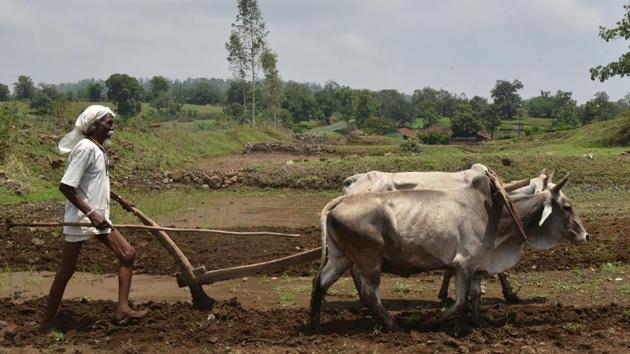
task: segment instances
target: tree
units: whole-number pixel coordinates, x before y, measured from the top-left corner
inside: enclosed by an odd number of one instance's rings
[[[4,101],[8,101],[10,98],[10,91],[8,86],[3,84],[0,84],[0,102]]]
[[[365,125],[371,117],[375,116],[378,111],[378,105],[376,101],[374,93],[366,89],[361,90],[354,91],[353,104],[353,117],[358,127],[364,127]]]
[[[106,81],[106,86],[108,89],[108,97],[113,100],[117,107],[117,112],[122,116],[127,118],[137,115],[141,110],[141,100],[143,92],[143,89],[137,79],[126,74],[118,74],[112,74]]]
[[[428,87],[426,87],[420,90],[415,90],[412,96],[412,104],[416,117],[423,119],[425,128],[429,127],[437,122],[440,116],[440,106],[438,100],[438,91]]]
[[[170,84],[169,80],[162,76],[157,75],[152,77],[149,81],[149,100],[153,99],[157,97],[163,93],[168,93],[169,88]]]
[[[293,122],[305,121],[311,119],[323,119],[323,113],[317,109],[317,107],[313,93],[307,84],[304,84],[290,81],[285,84],[284,91],[286,98],[282,101],[282,107],[288,111],[292,117]]]
[[[337,108],[336,110],[340,113],[341,117],[346,123],[349,128],[350,122],[353,118],[353,90],[349,87],[343,86],[341,87],[337,87],[335,91],[335,99]]]
[[[482,119],[482,123],[485,128],[490,132],[492,138],[496,137],[496,130],[500,127],[501,123],[501,119],[497,113],[496,108],[493,104],[488,106],[488,109],[484,115]]]
[[[335,93],[339,86],[335,81],[329,80],[324,86],[324,88],[314,93],[316,104],[318,108],[322,113],[324,117],[325,124],[329,124],[331,123],[330,119],[336,109],[337,103],[335,97]]]
[[[270,105],[273,117],[274,125],[278,128],[278,113],[280,109],[283,94],[282,83],[278,70],[276,66],[277,62],[277,55],[270,50],[266,48],[262,55],[261,60],[263,70],[265,77],[265,83],[269,97]]]
[[[91,101],[100,101],[102,97],[103,86],[99,83],[93,83],[88,86],[87,90],[88,92],[88,96]]]
[[[576,100],[571,99],[572,93],[564,91],[558,90],[552,98],[553,106],[551,115],[552,117],[552,127],[557,128],[555,127],[562,126],[575,127],[579,125],[579,120]]]
[[[30,99],[34,96],[36,92],[36,88],[33,83],[32,79],[28,76],[22,75],[18,77],[18,81],[14,85],[14,91],[16,99],[21,100],[26,99]]]
[[[500,119],[505,119],[509,120],[514,118],[517,114],[518,110],[521,106],[521,98],[517,91],[523,88],[523,84],[517,79],[512,82],[504,80],[497,80],[496,85],[491,91],[491,95],[494,99],[494,103],[497,114]]]
[[[463,134],[476,132],[481,129],[482,125],[481,119],[474,112],[471,104],[467,102],[459,102],[454,109],[453,115],[451,118],[451,129],[453,133],[459,135]]]
[[[582,116],[582,123],[587,124],[596,121],[607,120],[613,118],[617,112],[616,113],[616,108],[613,103],[609,101],[609,96],[604,92],[599,92],[594,95],[594,98],[586,102],[584,106],[584,110]]]
[[[611,77],[618,76],[622,77],[630,75],[630,52],[626,52],[616,61],[614,61],[606,65],[599,65],[590,69],[591,80],[595,80],[597,79],[601,82],[603,82]],[[609,42],[617,38],[622,38],[626,40],[630,39],[630,4],[624,5],[625,13],[621,20],[616,23],[617,26],[609,29],[600,25],[599,36],[607,42]]]
[[[410,100],[396,90],[390,89],[386,90],[382,90],[377,93],[376,97],[379,107],[380,114],[384,117],[394,122],[401,127],[410,125],[413,118],[413,111]]]
[[[236,78],[244,80],[247,73],[251,74],[252,94],[252,125],[255,126],[256,86],[257,70],[261,65],[261,56],[267,46],[266,39],[268,32],[265,28],[265,24],[256,0],[238,0],[238,13],[235,21],[232,25],[232,30],[228,41],[225,45],[228,52],[228,60],[233,72],[236,72]]]
[[[46,85],[40,84],[40,89],[38,89],[30,101],[30,107],[40,115],[48,115],[59,118],[63,118],[67,116],[69,107],[69,104],[67,96],[61,93],[52,85]]]

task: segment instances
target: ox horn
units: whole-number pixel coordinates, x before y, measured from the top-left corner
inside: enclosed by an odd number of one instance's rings
[[[552,183],[552,181],[554,177],[557,170],[558,169],[555,169],[549,174],[548,179],[548,183]]]
[[[504,186],[504,188],[508,193],[520,188],[527,186],[531,183],[530,182],[528,179],[523,179],[523,180],[512,182],[509,183]]]
[[[555,185],[551,188],[551,191],[555,193],[559,192],[564,185],[568,180],[570,173],[571,172],[569,172]]]
[[[547,171],[546,167],[545,169],[544,167],[539,174],[540,175],[546,175]]]

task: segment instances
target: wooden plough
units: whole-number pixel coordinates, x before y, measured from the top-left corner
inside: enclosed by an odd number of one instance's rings
[[[206,271],[204,266],[193,268],[190,262],[184,254],[164,230],[158,230],[159,225],[135,207],[113,192],[111,192],[112,198],[118,202],[124,209],[136,215],[144,224],[156,227],[156,229],[150,229],[151,233],[156,237],[174,259],[180,270],[176,275],[179,287],[188,287],[191,293],[193,306],[194,308],[203,310],[211,308],[215,302],[205,292],[202,285],[224,280],[233,279],[258,274],[262,272],[271,272],[280,270],[290,265],[302,263],[319,258],[321,254],[321,248],[315,249],[290,256],[265,262],[248,265],[210,271]]]

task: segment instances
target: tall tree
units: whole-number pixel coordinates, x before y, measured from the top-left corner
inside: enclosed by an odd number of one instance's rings
[[[8,101],[10,98],[10,91],[8,86],[3,84],[0,84],[0,101]]]
[[[423,119],[425,128],[435,124],[438,120],[440,116],[440,107],[438,99],[438,91],[430,87],[426,87],[420,90],[415,90],[412,96],[412,103],[416,117]]]
[[[504,80],[497,80],[495,87],[491,91],[491,95],[493,98],[496,111],[500,119],[512,119],[516,116],[521,105],[521,98],[517,91],[523,88],[523,84],[517,79],[511,82]]]
[[[282,86],[282,82],[276,65],[277,63],[277,55],[269,49],[266,48],[261,57],[261,62],[265,78],[265,82],[269,96],[271,109],[272,110],[274,125],[278,128],[278,111],[279,113],[283,93]]]
[[[112,74],[106,81],[106,85],[108,89],[107,96],[117,104],[117,112],[124,117],[133,117],[141,111],[141,100],[143,92],[143,89],[137,79],[126,74],[118,74]]]
[[[392,89],[378,91],[376,98],[379,105],[380,114],[384,117],[394,122],[400,127],[407,126],[410,124],[413,117],[413,112],[411,102],[396,90]]]
[[[21,99],[29,99],[33,98],[36,92],[36,88],[32,80],[29,76],[22,75],[19,76],[17,81],[14,85],[14,91],[16,99],[20,100]]]
[[[252,125],[255,126],[256,88],[257,70],[261,65],[261,56],[267,46],[266,37],[268,33],[265,28],[265,24],[256,0],[238,0],[238,13],[235,21],[232,25],[232,30],[228,41],[225,46],[228,52],[228,61],[234,72],[236,68],[237,78],[244,79],[247,73],[251,74],[252,94]]]
[[[630,52],[626,52],[616,61],[614,61],[606,65],[599,65],[590,69],[591,80],[595,80],[598,79],[601,83],[611,77],[619,75],[621,78],[630,74]],[[600,25],[599,36],[607,42],[618,38],[622,38],[626,40],[630,39],[630,4],[624,5],[625,13],[621,20],[616,23],[617,26],[609,29]]]
[[[102,97],[102,93],[103,87],[100,83],[93,83],[89,85],[87,89],[89,98],[92,101],[100,101]]]
[[[152,77],[149,81],[149,99],[153,99],[159,96],[160,94],[168,92],[170,85],[169,80],[162,76],[158,75]]]

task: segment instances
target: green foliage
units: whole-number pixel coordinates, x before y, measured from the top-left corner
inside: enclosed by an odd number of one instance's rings
[[[409,138],[405,140],[400,144],[400,151],[406,153],[414,153],[414,154],[422,152],[422,144],[420,140],[415,138]]]
[[[18,110],[17,105],[13,104],[0,105],[0,162],[4,162],[7,154],[12,145],[16,143],[17,134],[19,129],[17,126],[20,120],[21,115]]]
[[[449,144],[450,138],[447,133],[437,132],[424,132],[417,135],[421,142],[428,145],[444,145]]]
[[[102,98],[103,86],[99,83],[93,83],[88,86],[87,90],[88,96],[91,101],[100,101]]]
[[[112,74],[106,81],[106,85],[108,89],[108,97],[114,101],[117,107],[117,113],[126,118],[134,116],[141,111],[141,100],[143,93],[143,89],[137,79],[126,74]]]
[[[364,122],[363,127],[364,131],[369,134],[382,135],[388,132],[395,131],[397,125],[393,121],[384,117],[378,116],[374,116],[369,118]]]
[[[611,77],[618,76],[622,77],[630,75],[630,52],[626,52],[616,61],[614,61],[606,65],[599,65],[590,69],[591,80],[595,80],[597,79],[601,82],[603,82]],[[609,42],[618,38],[622,38],[626,40],[630,39],[630,5],[627,4],[622,6],[625,10],[625,13],[621,20],[616,23],[617,26],[610,29],[602,26],[600,28],[599,36],[607,42]]]
[[[494,100],[494,104],[497,115],[500,119],[513,119],[517,114],[518,110],[521,106],[521,98],[517,91],[523,89],[523,84],[517,79],[511,82],[504,80],[497,80],[495,86],[491,91],[491,95]]]
[[[41,85],[41,89],[37,90],[30,102],[30,106],[38,115],[49,115],[58,118],[63,118],[68,116],[70,107],[68,99],[63,95],[57,91],[55,87],[50,85]]]
[[[22,75],[18,77],[18,81],[14,85],[14,91],[16,99],[21,100],[30,99],[34,96],[36,92],[36,88],[32,80],[29,76]]]
[[[469,133],[476,132],[480,130],[482,126],[482,122],[478,115],[474,114],[471,104],[467,102],[461,102],[456,105],[455,111],[451,120],[451,128],[454,134],[464,134]]]
[[[409,126],[414,116],[413,112],[413,108],[410,100],[396,90],[391,89],[389,90],[382,90],[377,93],[376,98],[379,108],[379,113],[385,118],[395,123],[399,126]]]
[[[411,99],[411,103],[415,112],[415,116],[423,119],[425,123],[425,128],[436,124],[440,117],[452,117],[454,112],[455,107],[458,102],[462,101],[462,98],[450,93],[445,90],[436,90],[429,87],[422,88],[424,89],[414,91]]]
[[[362,90],[358,90],[354,92],[353,103],[353,117],[358,127],[363,128],[369,119],[374,116],[378,112],[378,108],[374,93],[366,89]]]
[[[10,91],[8,86],[3,84],[0,84],[0,102],[8,101],[10,98]]]
[[[599,121],[611,119],[615,117],[619,112],[619,108],[613,103],[609,101],[609,96],[604,92],[599,92],[594,95],[594,98],[586,102],[583,108],[581,117],[582,123],[586,124],[590,123],[594,121]]]

